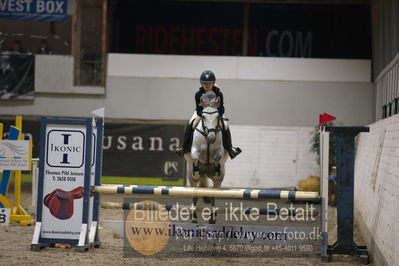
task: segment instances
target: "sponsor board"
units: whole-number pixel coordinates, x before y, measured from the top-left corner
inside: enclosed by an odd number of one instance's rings
[[[0,226],[9,226],[10,218],[10,208],[0,208]]]
[[[102,120],[100,119],[93,125],[91,119],[83,120],[49,119],[43,118],[41,123],[39,181],[37,203],[37,226],[32,244],[37,246],[41,243],[58,243],[79,244],[83,238],[84,245],[94,217],[97,221],[98,212],[94,210],[94,195],[91,191],[91,187],[95,185],[95,178],[99,179],[100,173],[95,172],[101,169],[101,161],[97,160],[102,149],[98,149],[98,127],[101,127],[100,133],[102,134]]]
[[[0,170],[31,170],[31,162],[32,156],[31,141],[7,140],[0,140]]]

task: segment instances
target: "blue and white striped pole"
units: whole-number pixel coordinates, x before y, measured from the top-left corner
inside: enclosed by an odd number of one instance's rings
[[[318,192],[297,191],[277,190],[240,189],[203,188],[195,187],[177,187],[157,186],[135,185],[103,185],[95,187],[95,192],[99,193],[116,194],[134,194],[164,196],[208,197],[231,198],[254,199],[275,199],[319,201],[319,196]]]

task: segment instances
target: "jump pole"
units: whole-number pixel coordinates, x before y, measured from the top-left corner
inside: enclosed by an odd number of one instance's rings
[[[187,187],[170,187],[138,185],[127,186],[119,185],[108,185],[106,186],[96,186],[94,192],[101,194],[133,194],[162,196],[197,197],[207,197],[230,198],[255,199],[279,199],[294,200],[319,201],[319,192],[296,191],[276,190],[239,189],[229,189],[209,188]]]

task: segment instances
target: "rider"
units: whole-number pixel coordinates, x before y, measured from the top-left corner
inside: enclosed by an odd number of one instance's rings
[[[216,79],[214,74],[211,70],[206,70],[201,73],[200,80],[201,86],[195,95],[196,108],[196,112],[190,121],[186,128],[184,136],[183,145],[176,148],[176,152],[179,156],[183,156],[186,153],[190,152],[192,143],[193,128],[193,124],[196,119],[197,118],[202,116],[203,106],[200,105],[200,99],[202,95],[209,91],[213,91],[216,95],[216,96],[220,98],[218,110],[220,116],[222,117],[225,111],[223,103],[223,95],[219,88],[215,84]],[[237,147],[233,147],[232,144],[231,134],[229,129],[224,120],[224,126],[222,132],[224,149],[227,151],[231,159],[234,159],[237,155],[241,153],[241,149]]]

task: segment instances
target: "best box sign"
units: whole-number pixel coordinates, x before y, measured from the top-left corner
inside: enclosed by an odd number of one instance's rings
[[[62,22],[66,20],[67,14],[67,0],[0,0],[0,19],[19,20],[34,20],[48,22]]]

